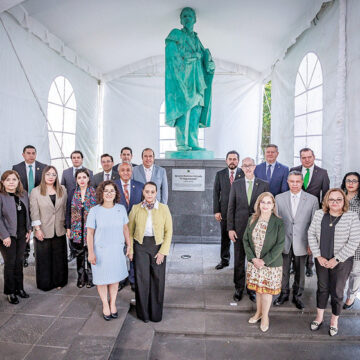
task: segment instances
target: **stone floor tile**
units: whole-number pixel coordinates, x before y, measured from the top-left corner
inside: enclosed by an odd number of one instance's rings
[[[172,274],[168,273],[166,277],[166,282],[167,284],[171,284],[172,287],[189,288],[197,288],[202,286],[203,284],[203,276],[199,274]]]
[[[12,314],[6,313],[0,313],[0,327],[4,325],[12,316]]]
[[[100,298],[98,297],[86,297],[78,296],[72,300],[68,305],[66,309],[62,312],[61,316],[64,317],[87,318],[90,317],[95,308],[96,305],[101,302]]]
[[[205,303],[204,300],[204,291],[200,288],[180,288],[166,287],[165,292],[164,305],[167,307],[195,308],[204,308]]]
[[[53,347],[43,346],[38,346],[38,345],[33,347],[31,351],[29,352],[24,360],[56,360],[63,360],[67,352],[66,348]]]
[[[89,288],[83,287],[80,291],[78,295],[82,296],[91,297],[99,297],[99,296],[96,285],[95,287]]]
[[[182,260],[180,261],[174,261],[169,264],[167,264],[169,274],[198,274],[202,275],[203,271],[203,265],[201,261],[196,261]]]
[[[245,294],[240,302],[234,301],[233,297],[234,293],[234,289],[225,289],[221,290],[217,289],[204,289],[205,305],[205,309],[230,310],[238,311],[240,310],[245,311],[243,310],[251,311],[256,308],[255,304],[249,300],[248,296]]]
[[[149,359],[148,355],[148,351],[143,350],[131,349],[125,349],[119,347],[115,348],[114,348],[109,358],[109,360],[147,360]]]
[[[31,345],[28,345],[16,343],[12,343],[4,342],[0,341],[0,359],[3,360],[16,360],[23,359],[27,352],[31,349]]]
[[[42,337],[38,343],[39,345],[52,346],[65,347],[69,347],[76,336],[84,324],[86,320],[85,319],[71,318],[58,318],[46,332]]]

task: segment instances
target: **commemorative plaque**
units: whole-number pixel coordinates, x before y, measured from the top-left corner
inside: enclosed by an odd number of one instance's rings
[[[172,191],[205,191],[205,169],[180,169],[172,168]]]

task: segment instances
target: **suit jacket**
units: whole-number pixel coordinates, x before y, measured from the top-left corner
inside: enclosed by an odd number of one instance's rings
[[[104,181],[104,171],[103,171],[94,175],[91,181],[91,185],[96,189],[100,183]],[[118,172],[117,172],[113,170],[112,171],[110,180],[115,181],[119,179],[120,178]]]
[[[269,187],[271,193],[275,196],[279,194],[289,190],[287,179],[289,172],[289,168],[286,166],[278,162],[274,163],[274,168],[272,176],[270,180]],[[266,162],[260,163],[262,164],[257,165],[254,173],[256,177],[261,179],[267,182],[266,169]]]
[[[121,163],[117,163],[119,164],[114,165],[112,169],[114,170],[112,171],[118,173],[118,168]],[[131,164],[133,168],[139,165],[132,163]]]
[[[69,168],[64,170],[62,175],[61,184],[62,185],[64,185],[67,191],[67,193],[69,193],[76,188],[76,183],[75,178],[73,172],[73,167],[71,167]],[[89,171],[90,177],[90,183],[92,182],[93,174],[93,173],[91,170],[87,169]]]
[[[34,188],[30,195],[30,204],[31,218],[32,222],[40,220],[41,224],[40,227],[44,235],[44,238],[53,238],[55,235],[60,236],[64,235],[66,233],[65,226],[65,219],[67,199],[67,193],[66,188],[62,186],[64,192],[61,198],[57,196],[56,197],[55,207],[51,200],[49,195],[44,196],[40,194],[40,185],[39,187]]]
[[[16,205],[14,197],[7,194],[0,193],[0,240],[3,240],[10,236],[17,237],[17,214]],[[29,213],[29,203],[28,196],[25,191],[19,198],[25,206],[26,210],[26,231],[29,231],[31,229],[31,225]]]
[[[240,241],[242,238],[250,216],[251,216],[254,211],[254,206],[256,201],[258,197],[261,193],[269,191],[269,184],[262,180],[255,177],[253,187],[252,196],[250,201],[250,205],[248,205],[247,195],[246,190],[245,177],[243,177],[238,180],[234,181],[231,187],[229,198],[228,210],[227,217],[227,231],[235,230]]]
[[[222,219],[226,221],[229,197],[231,187],[230,183],[229,174],[229,169],[225,167],[225,169],[218,171],[215,178],[213,194],[213,210],[214,214],[221,213]],[[237,168],[234,178],[234,181],[239,179],[244,175],[243,171],[239,168]]]
[[[17,171],[20,177],[20,179],[25,190],[28,191],[28,181],[26,167],[25,161],[24,161],[13,166],[12,169],[13,170]],[[37,161],[35,161],[34,167],[35,172],[34,187],[38,186],[41,182],[42,172],[47,165]]]
[[[329,189],[330,185],[330,181],[328,175],[327,170],[321,168],[315,165],[314,168],[310,183],[308,185],[307,189],[305,190],[303,186],[303,190],[317,197],[320,205],[325,195]],[[300,165],[301,166],[294,167],[290,169],[290,171],[294,171],[294,170],[302,172],[302,166]]]
[[[123,190],[123,187],[121,183],[121,180],[116,180],[115,182],[120,192],[120,201],[119,203],[123,205],[126,209],[128,216],[133,206],[134,205],[140,203],[142,200],[142,195],[143,183],[134,180],[130,180],[130,195],[129,204],[127,204]]]
[[[152,174],[151,181],[157,184],[157,200],[163,204],[167,204],[168,198],[168,184],[166,170],[159,166],[154,164]],[[137,181],[144,184],[146,183],[146,178],[144,169],[143,165],[137,165],[133,170],[132,178]]]
[[[260,254],[260,258],[265,262],[265,266],[270,267],[279,267],[283,265],[282,251],[284,246],[285,236],[283,220],[279,218],[272,214],[269,220],[262,249]],[[258,220],[255,221],[250,225],[250,218],[245,231],[243,239],[244,247],[248,262],[252,262],[252,259],[256,257],[254,244],[252,240],[252,234]]]
[[[292,244],[294,254],[297,256],[302,256],[307,255],[308,239],[307,233],[315,212],[319,207],[318,199],[314,196],[303,191],[301,193],[299,202],[295,217],[293,217],[291,207],[291,192],[289,191],[277,195],[275,199],[278,213],[283,220],[285,228],[285,243],[283,251],[284,254],[288,254]]]

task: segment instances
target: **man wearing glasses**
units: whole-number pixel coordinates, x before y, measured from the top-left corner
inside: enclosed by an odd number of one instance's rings
[[[105,154],[101,155],[101,165],[103,169],[103,171],[96,174],[94,176],[92,180],[92,186],[96,189],[100,183],[107,180],[111,180],[115,181],[119,179],[119,173],[113,169],[114,162],[112,156],[108,154]]]
[[[254,173],[256,165],[252,158],[247,157],[243,159],[241,168],[246,176],[237,180],[232,184],[229,197],[229,201],[227,217],[227,228],[229,233],[229,237],[234,244],[234,274],[235,292],[233,297],[235,301],[241,301],[245,285],[245,253],[242,238],[248,222],[249,217],[254,213],[254,205],[258,197],[261,193],[269,191],[269,183],[255,177]],[[256,302],[256,297],[255,292],[247,289],[247,292],[251,301]]]

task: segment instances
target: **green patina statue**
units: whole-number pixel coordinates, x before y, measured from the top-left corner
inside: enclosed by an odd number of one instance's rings
[[[176,143],[178,151],[206,151],[206,149],[199,147],[198,136],[199,127],[209,127],[211,116],[211,88],[215,69],[215,65],[209,50],[204,48],[193,28],[196,21],[196,16],[195,11],[191,8],[187,7],[181,10],[180,19],[183,26],[181,30],[177,29],[173,29],[166,39],[165,61],[166,65],[165,76],[165,95],[166,117],[165,123],[169,126],[176,128]]]

